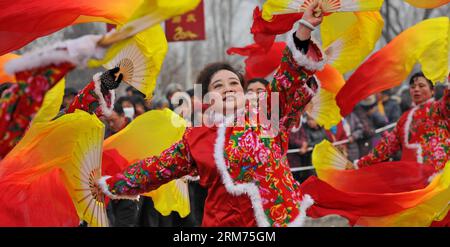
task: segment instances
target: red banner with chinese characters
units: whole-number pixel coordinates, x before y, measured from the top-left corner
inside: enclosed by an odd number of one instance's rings
[[[204,10],[204,4],[202,0],[197,7],[197,8],[180,16],[174,17],[170,19],[165,21],[165,27],[166,35],[168,42],[184,41],[201,40],[205,40],[205,33]]]

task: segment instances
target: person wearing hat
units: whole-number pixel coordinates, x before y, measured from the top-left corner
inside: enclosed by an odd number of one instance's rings
[[[384,112],[384,114],[386,117],[389,123],[393,123],[397,121],[400,118],[401,114],[401,109],[398,101],[392,98],[392,91],[393,90],[389,89],[388,90],[382,91],[380,95],[381,100]]]

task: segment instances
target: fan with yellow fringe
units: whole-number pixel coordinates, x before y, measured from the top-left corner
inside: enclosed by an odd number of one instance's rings
[[[68,165],[62,167],[66,178],[66,185],[71,196],[75,207],[77,211],[79,218],[87,222],[89,226],[100,227],[108,226],[109,224],[106,212],[105,197],[100,188],[96,185],[96,181],[101,177],[102,152],[104,133],[104,125],[96,118],[98,129],[92,129],[83,133],[83,137],[78,139],[76,144],[77,148],[71,153],[72,162]],[[99,128],[103,131],[98,131]]]
[[[117,77],[121,73],[123,76],[122,80],[126,83],[132,86],[138,90],[145,94],[150,90],[149,85],[145,82],[150,82],[152,74],[148,59],[137,45],[133,42],[131,42],[117,54],[114,58],[103,66],[108,70],[119,66],[120,71],[116,73]]]
[[[177,211],[182,218],[186,217],[190,212],[190,206],[188,186],[188,181],[183,178],[177,179],[170,182],[161,186],[156,190],[145,194],[145,196],[151,197],[154,203],[154,207],[164,216],[168,216],[172,211]]]
[[[162,110],[155,110],[147,112],[139,116],[123,129],[105,140],[103,147],[103,152],[102,167],[105,174],[110,175],[115,174],[120,172],[134,162],[152,156],[156,156],[169,147],[181,139],[184,133],[186,126],[185,120],[178,115],[168,109]],[[190,211],[189,197],[187,185],[183,178],[164,184],[154,191],[143,194],[145,196],[152,197],[155,207],[162,215],[168,215],[172,211],[177,211],[181,217],[187,216]]]
[[[158,0],[144,0],[125,24],[117,27],[119,29],[105,35],[99,42],[99,45],[104,46],[112,45],[102,60],[90,60],[87,64],[91,67],[97,67],[102,65],[108,69],[119,66],[120,70],[124,77],[124,81],[143,93],[147,99],[151,98],[156,82],[159,73],[167,51],[168,47],[164,31],[159,23],[174,16],[178,16],[195,8],[200,2],[200,0],[180,0],[176,1]]]
[[[101,151],[103,139],[104,127],[97,117],[77,109],[74,113],[67,114],[53,121],[35,121],[22,139],[0,163],[0,185],[4,193],[0,197],[1,206],[0,215],[0,225],[25,226],[77,226],[80,218],[86,220],[93,226],[103,226],[107,225],[104,206],[102,199],[95,199],[96,191],[92,186],[92,182],[98,177]]]
[[[383,3],[383,0],[267,0],[263,6],[263,11],[262,16],[264,20],[269,21],[272,19],[273,15],[286,14],[297,13],[304,12],[309,6],[314,4],[316,1],[320,1],[322,6],[322,10],[315,10],[315,15],[317,16],[323,11],[324,13],[343,12],[366,11],[375,11],[380,9]]]
[[[64,95],[65,84],[65,80],[63,77],[56,85],[45,94],[43,102],[41,107],[33,119],[31,123],[42,122],[48,122],[54,119],[58,114],[60,110],[60,107],[62,103]]]
[[[312,157],[312,162],[315,168],[318,172],[318,174],[320,170],[325,170],[329,169],[334,170],[343,170],[354,169],[353,164],[334,146],[327,140],[323,140],[323,141],[316,145],[313,150]]]
[[[340,110],[336,103],[335,98],[335,94],[332,93],[322,88],[319,88],[317,93],[312,99],[306,109],[307,114],[309,114],[318,124],[326,129],[330,129],[331,127],[336,125],[340,122],[342,118],[340,114]]]
[[[384,21],[379,11],[366,11],[364,12],[347,12],[335,13],[324,18],[320,28],[322,42],[327,58],[327,62],[337,69],[340,73],[344,74],[354,69],[363,62],[366,57],[371,53],[380,37],[384,25]]]

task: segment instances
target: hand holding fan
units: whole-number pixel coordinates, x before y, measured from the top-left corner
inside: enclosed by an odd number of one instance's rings
[[[114,44],[108,51],[104,59],[100,61],[90,61],[89,66],[96,67],[104,64],[114,58],[115,61],[111,62],[114,66],[120,63],[121,73],[124,77],[124,81],[145,94],[146,98],[151,98],[154,87],[168,47],[164,32],[159,23],[174,16],[178,16],[195,8],[200,2],[200,0],[180,0],[176,1],[158,0],[144,0],[130,18],[128,23],[117,28],[119,29],[105,35],[98,43],[101,46],[108,46]]]
[[[313,150],[312,157],[312,162],[315,168],[318,172],[318,174],[320,170],[325,170],[329,169],[334,170],[345,170],[354,169],[353,164],[331,143],[326,140],[324,140],[315,146]]]
[[[74,149],[72,156],[72,162],[67,166],[62,167],[65,173],[67,186],[68,190],[71,195],[73,202],[78,214],[79,218],[86,221],[89,226],[96,226],[103,227],[109,225],[106,213],[105,196],[98,186],[96,182],[101,176],[101,160],[103,141],[103,131],[98,131],[94,130],[92,131],[86,132],[83,138],[79,138],[76,149]]]
[[[145,83],[152,77],[150,65],[148,64],[148,60],[138,46],[133,42],[132,42],[123,49],[111,60],[107,63],[103,65],[106,69],[112,69],[118,67],[119,71],[115,74],[116,78],[121,74],[124,82],[134,87],[140,91],[144,93],[148,91],[148,84]]]

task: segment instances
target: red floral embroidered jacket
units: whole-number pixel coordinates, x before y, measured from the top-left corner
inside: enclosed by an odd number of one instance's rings
[[[301,225],[304,219],[306,210],[312,203],[312,199],[308,197],[300,198],[299,185],[293,178],[287,161],[288,137],[290,129],[296,125],[305,106],[314,95],[314,89],[307,87],[306,80],[323,65],[322,54],[318,46],[310,42],[307,55],[303,54],[294,47],[291,41],[283,54],[281,64],[272,81],[268,86],[268,92],[279,92],[279,108],[280,112],[279,131],[276,136],[267,136],[268,129],[260,126],[252,127],[247,117],[243,127],[196,127],[187,129],[182,139],[156,157],[150,157],[139,161],[112,177],[105,176],[98,182],[106,194],[113,199],[126,198],[156,189],[163,184],[186,175],[195,173],[200,176],[200,184],[208,189],[202,226],[276,226]]]
[[[16,73],[16,79],[17,83],[14,84],[3,93],[0,99],[0,131],[1,135],[0,144],[0,159],[4,157],[19,141],[23,137],[24,133],[28,128],[34,116],[41,107],[46,92],[49,90],[71,70],[75,67],[69,63],[64,63],[58,66],[47,66],[23,71]]]
[[[21,71],[16,73],[16,80],[18,81],[5,91],[0,99],[0,159],[7,155],[12,148],[19,142],[28,128],[34,116],[38,111],[42,105],[45,94],[49,90],[69,72],[76,67],[68,62],[57,65],[52,65]],[[94,75],[94,81],[89,84],[76,96],[67,113],[71,113],[76,109],[80,109],[90,113],[94,113],[99,117],[106,113],[106,115],[110,114],[114,100],[114,91],[112,90],[105,95],[100,92],[100,83],[98,79],[98,74],[96,78]]]
[[[111,114],[115,98],[115,94],[114,90],[110,90],[105,94],[101,92],[100,72],[93,76],[93,81],[88,84],[84,89],[79,92],[70,105],[66,113],[71,113],[75,111],[75,109],[79,109],[83,110],[92,114],[95,113],[99,117],[104,116],[108,116]]]
[[[384,161],[399,150],[402,150],[402,160],[409,161],[413,161],[434,166],[436,171],[442,170],[445,164],[450,157],[450,90],[446,89],[443,98],[437,101],[428,101],[411,109],[402,115],[393,131],[386,134],[372,152],[359,160],[358,166],[365,166]]]

